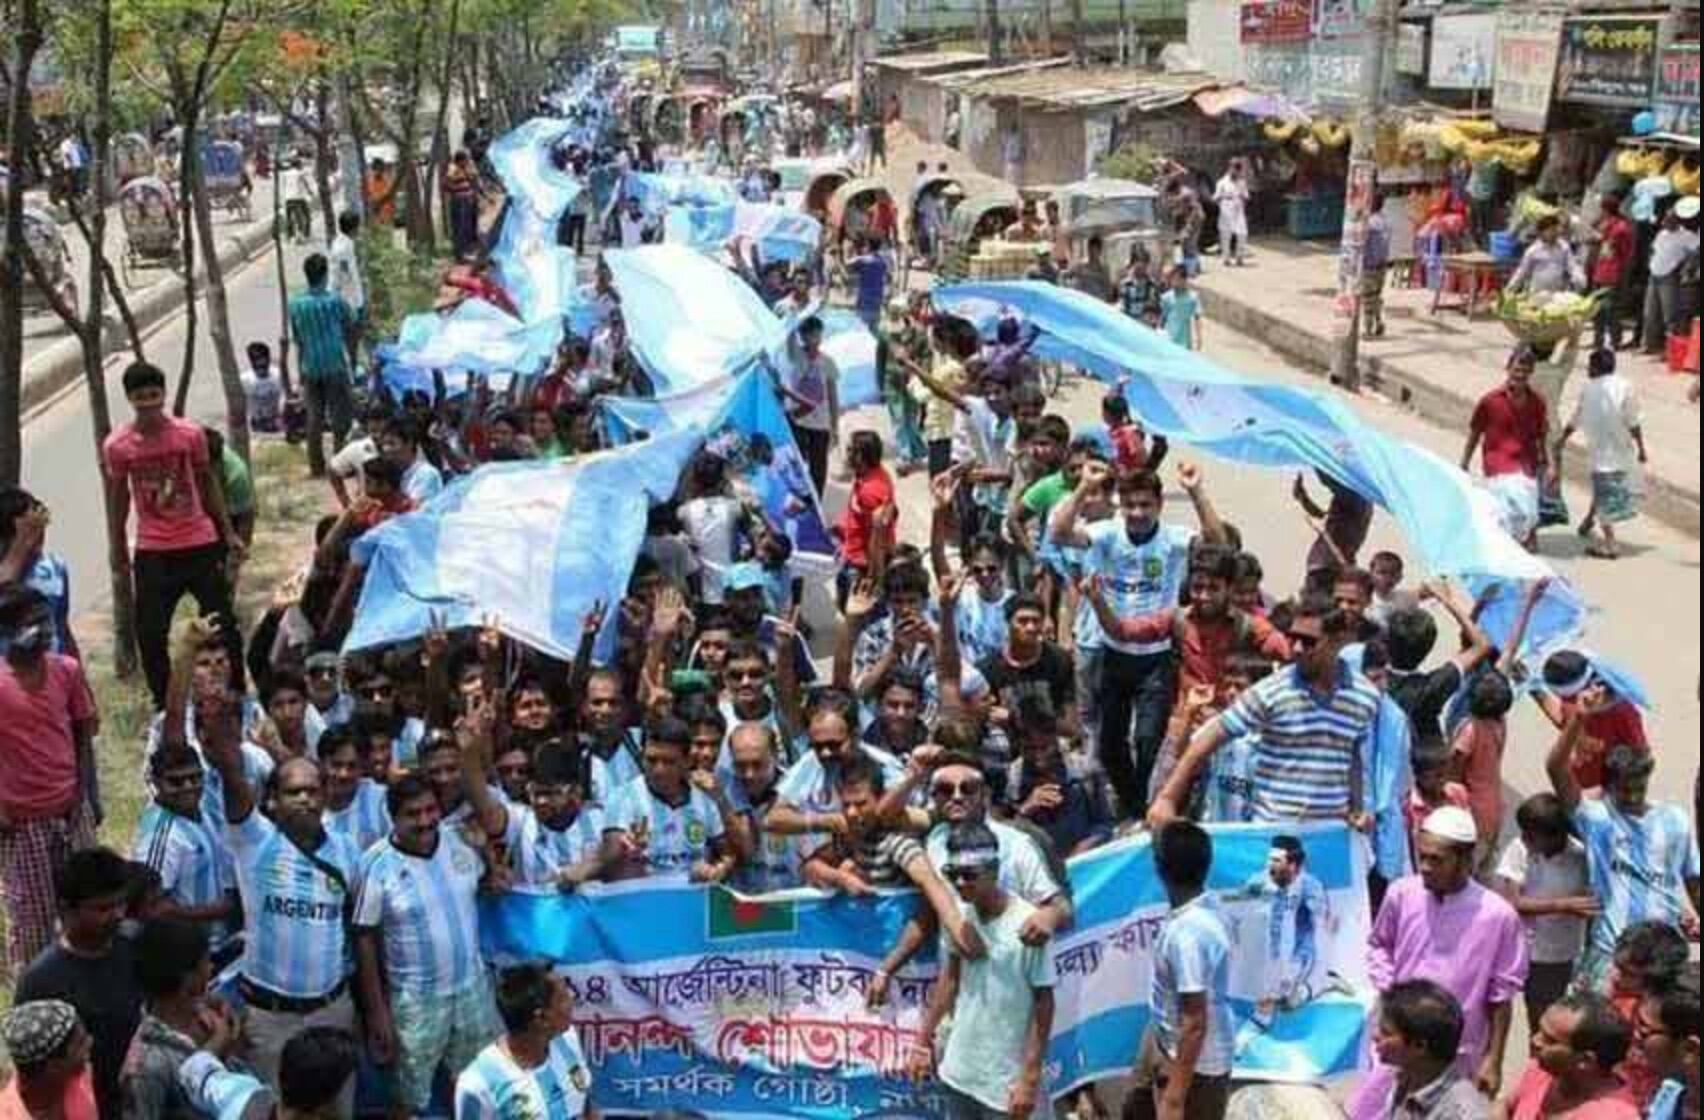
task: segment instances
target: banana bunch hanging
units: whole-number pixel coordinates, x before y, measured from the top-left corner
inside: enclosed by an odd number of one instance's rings
[[[1669,179],[1677,194],[1682,196],[1700,194],[1701,178],[1701,170],[1697,160],[1689,157],[1684,157],[1675,163],[1669,172]]]

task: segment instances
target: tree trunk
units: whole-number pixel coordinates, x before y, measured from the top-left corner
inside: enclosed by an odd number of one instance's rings
[[[193,209],[195,225],[205,253],[206,289],[209,334],[213,344],[226,404],[226,442],[248,463],[250,456],[246,396],[241,381],[241,374],[231,334],[229,307],[223,268],[217,254],[210,200],[207,194],[203,177],[198,173],[194,185]]]
[[[185,293],[185,345],[173,401],[173,413],[180,418],[186,414],[194,368],[195,342],[199,325],[198,286],[195,275],[196,257],[196,241],[192,202],[195,184],[200,178],[197,110],[190,104],[187,113],[180,114],[181,148],[178,199],[183,224],[182,243],[183,282]]]
[[[22,466],[22,408],[24,241],[24,168],[28,165],[34,137],[29,78],[33,62],[43,43],[38,0],[17,0],[14,62],[7,76],[9,84],[6,125],[11,154],[5,192],[5,218],[0,236],[0,483],[15,485],[20,481]]]
[[[999,64],[1002,57],[999,6],[999,0],[985,0],[985,17],[987,26],[989,63],[995,65]]]
[[[453,89],[453,70],[459,26],[460,0],[451,0],[448,27],[444,39],[444,58],[438,73],[439,99],[433,129],[434,141],[425,186],[426,222],[431,223],[432,201],[437,194],[436,188],[439,171],[449,155],[449,141],[447,124]]]
[[[331,185],[331,169],[334,162],[332,147],[332,128],[330,120],[330,103],[329,84],[322,80],[317,88],[315,104],[319,127],[309,130],[315,146],[315,184],[326,232],[326,241],[328,245],[337,235],[336,221],[338,212]]]
[[[1074,61],[1077,66],[1084,66],[1087,62],[1086,31],[1084,24],[1083,0],[1071,0],[1070,13],[1072,24],[1072,45]]]
[[[288,308],[288,292],[283,235],[284,218],[280,182],[280,161],[274,160],[272,165],[273,209],[272,235],[279,302],[280,322],[277,352],[277,368],[281,383],[287,395],[290,390],[289,362],[290,350],[290,334]]]

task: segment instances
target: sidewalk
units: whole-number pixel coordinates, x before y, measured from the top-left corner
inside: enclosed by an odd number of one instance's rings
[[[1482,394],[1498,384],[1513,341],[1505,326],[1486,314],[1470,322],[1458,311],[1431,314],[1432,292],[1422,289],[1389,289],[1386,301],[1387,337],[1360,345],[1363,384],[1415,409],[1426,420],[1465,432],[1475,403]],[[1306,244],[1283,238],[1256,240],[1251,266],[1232,270],[1211,257],[1197,284],[1208,319],[1264,341],[1285,357],[1324,376],[1329,371],[1340,325],[1334,311],[1337,247],[1335,243]],[[1668,374],[1661,361],[1628,350],[1620,353],[1621,369],[1634,381],[1644,407],[1645,434],[1650,451],[1645,509],[1649,516],[1696,536],[1700,527],[1700,412],[1686,397],[1693,378]],[[1589,468],[1578,436],[1564,464],[1567,477],[1583,480]],[[1583,352],[1563,398],[1564,421],[1586,379]]]

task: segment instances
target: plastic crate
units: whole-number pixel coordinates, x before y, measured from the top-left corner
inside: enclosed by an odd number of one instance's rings
[[[1341,236],[1344,219],[1344,200],[1340,197],[1312,195],[1293,195],[1286,198],[1286,217],[1288,234],[1292,237],[1301,240],[1332,238]]]

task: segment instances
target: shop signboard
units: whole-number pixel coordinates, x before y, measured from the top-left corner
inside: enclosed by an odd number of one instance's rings
[[[1245,44],[1256,43],[1306,43],[1312,36],[1312,8],[1305,0],[1257,0],[1257,2],[1242,4],[1240,11],[1240,41]]]
[[[1426,74],[1426,55],[1427,33],[1426,24],[1417,22],[1404,22],[1399,24],[1395,60],[1398,73],[1417,76]]]
[[[1368,5],[1358,0],[1315,0],[1315,11],[1314,28],[1316,37],[1327,39],[1358,35],[1364,31],[1364,17]]]
[[[1658,47],[1662,31],[1662,17],[1635,17],[1591,16],[1568,19],[1564,25],[1557,79],[1557,97],[1565,101],[1642,109],[1650,103],[1656,80]]]
[[[1663,50],[1659,62],[1655,98],[1655,107],[1661,130],[1697,136],[1700,130],[1700,47],[1698,43],[1671,44]]]
[[[1452,90],[1486,90],[1491,88],[1496,47],[1498,16],[1493,12],[1459,15],[1438,15],[1433,22],[1428,82],[1433,89]]]
[[[1555,84],[1564,20],[1560,14],[1530,11],[1507,10],[1498,14],[1493,90],[1493,115],[1497,124],[1512,130],[1541,133],[1545,130]]]

